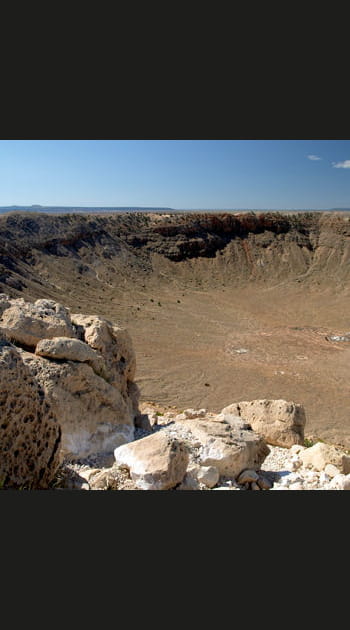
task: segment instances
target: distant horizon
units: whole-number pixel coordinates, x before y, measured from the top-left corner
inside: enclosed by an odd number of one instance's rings
[[[78,205],[74,204],[70,205],[62,205],[52,204],[48,205],[38,204],[12,204],[10,205],[0,205],[0,210],[12,210],[21,209],[25,210],[46,209],[65,209],[70,210],[74,209],[91,210],[158,210],[192,212],[198,211],[213,212],[227,212],[232,211],[236,212],[243,211],[314,211],[322,212],[338,210],[350,210],[350,206],[322,208],[310,207],[280,207],[276,208],[268,207],[234,207],[226,208],[214,207],[210,208],[198,207],[188,207],[178,208],[167,206],[159,206],[153,205],[149,206],[129,205],[125,206],[109,205],[97,206],[99,205],[92,206]]]
[[[180,211],[194,211],[285,210],[289,211],[343,209],[350,209],[350,140],[0,140],[0,207],[75,208],[170,208]]]

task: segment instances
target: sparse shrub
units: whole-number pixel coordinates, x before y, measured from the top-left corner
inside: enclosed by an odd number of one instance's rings
[[[310,439],[306,438],[304,440],[304,446],[308,448],[309,447],[313,446],[316,442]]]

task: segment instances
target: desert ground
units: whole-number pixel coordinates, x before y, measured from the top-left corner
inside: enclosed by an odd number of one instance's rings
[[[349,374],[350,344],[327,341],[326,335],[343,334],[349,330],[348,299],[325,291],[305,292],[304,290],[279,287],[256,290],[251,288],[234,289],[222,287],[211,291],[189,290],[176,292],[173,288],[137,293],[132,302],[125,294],[105,314],[111,319],[118,319],[131,333],[137,357],[137,382],[141,390],[141,399],[181,408],[194,407],[217,411],[234,401],[261,399],[284,399],[304,404],[307,417],[306,434],[350,449]]]

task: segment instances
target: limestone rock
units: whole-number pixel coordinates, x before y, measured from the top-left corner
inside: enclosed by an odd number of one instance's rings
[[[136,364],[136,359],[130,335],[127,330],[114,324],[107,319],[97,316],[90,316],[79,314],[72,314],[71,319],[81,332],[84,341],[101,355],[103,356],[107,370],[107,379],[110,384],[121,389],[125,394],[128,381],[133,381],[135,376]]]
[[[80,340],[66,337],[55,337],[51,339],[41,339],[36,346],[35,354],[44,357],[55,359],[76,361],[79,362],[85,362],[92,367],[96,374],[103,376],[104,361],[102,356],[100,355],[87,344]]]
[[[336,475],[340,474],[340,472],[339,468],[338,468],[332,464],[327,464],[324,469],[324,472],[331,478],[335,477]]]
[[[199,490],[208,488],[211,489],[215,487],[219,480],[220,475],[218,469],[213,466],[205,466],[193,465],[188,467],[186,474],[181,484],[177,489],[180,490]]]
[[[0,333],[8,339],[22,345],[30,347],[35,347],[42,338],[50,338],[59,336],[70,337],[76,337],[76,332],[71,322],[68,309],[57,303],[52,300],[37,300],[33,303],[25,302],[22,298],[11,300],[11,306],[5,309],[2,314],[0,320]]]
[[[304,439],[304,429],[306,421],[305,411],[302,405],[282,400],[265,400],[243,401],[229,405],[223,409],[221,413],[225,414],[229,413],[240,416],[250,424],[253,430],[261,434],[268,444],[285,447],[290,447],[294,444],[298,444],[303,445]]]
[[[143,490],[165,490],[173,488],[182,481],[185,475],[189,459],[188,452],[183,442],[170,436],[164,431],[161,430],[149,436],[121,446],[115,449],[114,454],[117,465],[124,465],[128,467],[131,477],[139,488]]]
[[[339,474],[335,476],[334,475],[333,479],[329,482],[328,488],[331,490],[350,490],[350,474]]]
[[[89,477],[89,482],[91,490],[118,490],[119,486],[119,482],[117,477],[113,473],[113,469],[112,468],[105,470],[101,471]]]
[[[319,477],[319,483],[323,486],[331,481],[331,477],[324,471],[321,471]]]
[[[297,455],[293,455],[290,460],[290,467],[292,471],[295,471],[299,469],[302,465],[302,459]]]
[[[191,408],[183,410],[184,419],[190,419],[201,418],[205,417],[206,413],[206,409],[201,409],[197,410]]]
[[[59,421],[62,429],[62,453],[73,458],[86,457],[91,454],[112,451],[118,446],[133,439],[134,435],[134,421],[133,402],[127,395],[123,396],[121,391],[108,383],[94,372],[92,368],[86,363],[70,361],[59,363],[21,350],[22,357],[32,374],[39,383],[45,393],[45,397]]]
[[[337,467],[342,474],[346,474],[350,473],[350,456],[347,455],[337,447],[321,442],[317,442],[317,443],[301,452],[299,455],[302,460],[305,467],[309,466],[318,471],[324,470],[327,465],[330,464]]]
[[[193,466],[188,468],[184,477],[181,483],[176,489],[179,490],[201,490],[199,481],[197,477],[198,470],[198,466]]]
[[[215,466],[200,466],[197,470],[197,478],[200,483],[211,489],[218,483],[220,475],[218,468]]]
[[[4,340],[0,340],[0,407],[1,411],[0,430],[0,481],[5,487],[46,488],[53,479],[56,471],[61,461],[60,451],[61,439],[61,430],[54,413],[45,400],[43,392],[23,361],[20,352],[11,344]]]
[[[250,429],[246,429],[246,423],[240,418],[230,417],[230,421],[216,420],[188,420],[174,423],[191,432],[193,441],[199,442],[199,461],[202,466],[216,466],[221,476],[236,477],[245,469],[249,468],[258,469],[270,451],[263,437]]]

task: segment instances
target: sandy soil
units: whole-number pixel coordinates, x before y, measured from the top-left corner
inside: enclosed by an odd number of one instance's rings
[[[350,357],[350,343],[326,341],[326,335],[343,334],[350,331],[349,312],[349,298],[336,294],[330,290],[315,291],[288,287],[232,289],[222,287],[216,290],[175,290],[158,288],[152,292],[135,291],[132,297],[124,292],[109,306],[108,316],[121,322],[131,333],[137,357],[136,380],[141,390],[141,400],[153,400],[160,404],[175,405],[179,408],[205,408],[216,412],[234,401],[268,398],[281,398],[304,404],[307,416],[306,434],[350,449],[350,425],[348,369]]]

